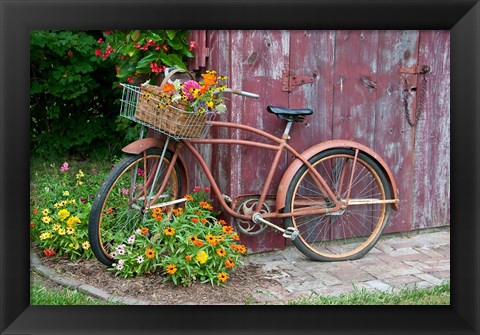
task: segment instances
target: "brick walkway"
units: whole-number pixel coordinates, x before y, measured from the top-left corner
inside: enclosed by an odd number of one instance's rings
[[[420,233],[409,236],[383,237],[370,252],[362,258],[354,261],[325,263],[310,261],[294,247],[290,247],[284,250],[248,256],[248,262],[260,264],[269,277],[276,280],[283,286],[284,290],[271,291],[259,289],[254,295],[256,300],[272,303],[295,299],[301,296],[309,296],[312,292],[322,295],[335,295],[352,291],[355,287],[368,290],[393,291],[415,285],[419,288],[431,287],[437,285],[450,278],[450,232],[447,227],[440,230]]]

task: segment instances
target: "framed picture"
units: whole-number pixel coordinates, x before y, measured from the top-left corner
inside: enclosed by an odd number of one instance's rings
[[[479,227],[479,144],[480,4],[474,0],[457,1],[441,0],[407,2],[399,0],[389,1],[288,1],[271,0],[249,1],[113,1],[103,0],[91,2],[38,0],[29,2],[13,1],[0,3],[2,29],[1,34],[0,191],[1,286],[0,329],[1,334],[35,333],[114,333],[133,334],[162,333],[223,334],[236,333],[261,334],[265,333],[366,334],[479,333]],[[141,29],[163,28],[222,29],[438,29],[451,31],[451,174],[452,196],[451,216],[452,302],[450,306],[435,307],[333,306],[110,306],[29,306],[29,178],[29,31],[45,29]]]

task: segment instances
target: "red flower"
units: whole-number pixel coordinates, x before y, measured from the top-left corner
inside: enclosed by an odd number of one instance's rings
[[[95,52],[95,56],[97,56],[97,57],[102,55],[102,51],[98,49],[96,49]]]
[[[56,254],[55,250],[51,249],[46,249],[45,248],[44,253],[47,257],[50,257]]]
[[[128,83],[133,83],[133,81],[132,77],[128,77],[127,80]]]
[[[99,38],[98,41],[99,44],[103,43],[103,39],[101,38]]]
[[[37,214],[38,213],[38,209],[36,208],[34,209],[33,210],[33,214]]]
[[[30,222],[30,228],[33,228],[35,224],[33,223],[35,222]]]

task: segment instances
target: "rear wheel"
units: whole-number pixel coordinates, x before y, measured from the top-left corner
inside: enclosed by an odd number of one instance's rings
[[[140,226],[148,214],[144,210],[146,206],[155,196],[165,178],[165,174],[172,159],[172,152],[166,151],[161,165],[160,162],[163,150],[158,148],[150,148],[144,153],[128,156],[119,162],[107,177],[96,196],[91,208],[88,231],[92,250],[99,261],[109,266],[113,263],[112,251],[115,246],[123,242]],[[156,203],[178,199],[182,193],[181,187],[182,183],[179,165],[176,163],[169,177],[165,188]]]
[[[293,240],[294,245],[309,258],[320,261],[336,261],[357,259],[365,255],[377,242],[388,220],[391,205],[379,202],[391,198],[391,190],[384,173],[377,163],[368,156],[362,153],[358,154],[357,160],[354,165],[355,151],[351,149],[336,148],[320,152],[309,160],[315,169],[324,179],[335,195],[338,200],[345,203],[345,208],[338,211],[312,215],[297,215],[285,219],[285,227],[295,227],[299,233],[298,237]],[[289,185],[286,200],[285,212],[291,212],[311,206],[322,206],[327,209],[335,206],[334,202],[326,197],[324,193],[317,187],[312,174],[304,164],[296,173]],[[348,187],[352,177],[352,187],[348,195]]]

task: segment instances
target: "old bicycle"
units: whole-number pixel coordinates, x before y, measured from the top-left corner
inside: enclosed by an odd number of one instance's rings
[[[155,208],[166,209],[182,205],[188,192],[189,170],[183,154],[188,151],[203,170],[222,209],[236,220],[237,228],[243,233],[249,235],[259,234],[269,227],[279,231],[287,238],[306,256],[317,261],[335,261],[357,259],[365,255],[377,242],[388,220],[391,208],[397,209],[399,201],[396,184],[388,165],[371,149],[359,143],[348,140],[332,140],[319,143],[309,148],[294,148],[288,143],[291,136],[300,136],[292,130],[294,123],[303,121],[314,112],[309,109],[292,109],[270,106],[266,107],[269,113],[286,121],[282,136],[278,137],[250,126],[207,119],[200,122],[184,122],[184,130],[180,135],[175,132],[175,120],[165,119],[161,113],[142,110],[144,114],[153,113],[139,119],[141,88],[124,84],[121,115],[166,135],[164,139],[149,137],[140,139],[122,148],[127,156],[114,167],[99,190],[92,205],[89,223],[89,237],[93,252],[102,263],[110,266],[113,261],[111,254],[115,241],[121,240],[141,224],[147,213]],[[214,145],[218,144],[248,146],[260,151],[274,151],[274,157],[267,175],[256,196],[238,196],[233,199],[228,195],[223,194],[199,148],[203,145]],[[231,129],[260,136],[265,141],[256,141],[237,138],[213,138],[207,135],[215,128]],[[279,161],[285,151],[295,158],[285,171],[279,171]],[[226,89],[224,93],[238,94],[250,98],[259,98],[256,94],[234,89]],[[273,197],[267,193],[276,174],[282,174]],[[147,117],[155,118],[163,124],[162,128],[153,124]],[[275,219],[283,219],[284,226],[274,223]]]

